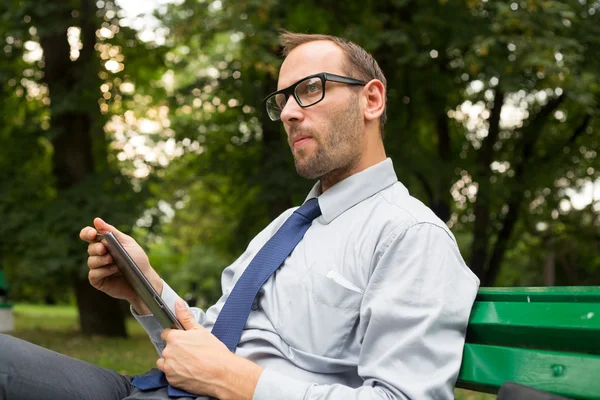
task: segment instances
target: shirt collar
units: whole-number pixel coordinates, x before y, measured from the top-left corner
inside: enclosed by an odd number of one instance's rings
[[[347,178],[341,181],[330,188],[326,192],[321,194],[321,188],[320,181],[315,184],[309,193],[305,201],[317,196],[324,221],[328,224],[344,212],[355,205],[397,182],[398,182],[391,158],[386,158],[385,160]]]

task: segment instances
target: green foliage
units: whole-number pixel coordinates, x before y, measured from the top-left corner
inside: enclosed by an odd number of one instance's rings
[[[86,246],[79,238],[79,232],[85,225],[90,225],[94,217],[101,216],[125,232],[129,231],[135,216],[141,213],[144,203],[135,199],[143,197],[143,193],[135,193],[128,181],[119,175],[109,174],[92,176],[77,187],[62,193],[61,197],[54,197],[36,207],[31,206],[26,209],[27,213],[20,221],[20,228],[11,230],[13,246],[5,252],[7,261],[4,266],[12,283],[11,293],[16,299],[23,298],[40,301],[49,298],[59,302],[68,299],[65,292],[70,286],[70,274],[75,273],[85,278],[88,270],[86,262],[87,257]]]
[[[235,186],[252,188],[258,202],[266,201],[268,216],[300,201],[307,188],[288,174],[290,166],[285,141],[272,138],[275,129],[264,118],[260,101],[273,88],[279,64],[276,27],[293,31],[338,34],[355,41],[373,53],[388,78],[388,118],[386,145],[401,180],[454,228],[465,256],[487,284],[506,282],[521,284],[538,281],[518,272],[530,268],[539,279],[543,250],[527,239],[527,235],[539,236],[538,223],[553,220],[560,201],[568,198],[564,189],[583,187],[598,178],[597,137],[598,94],[598,55],[589,50],[598,46],[598,16],[590,11],[591,3],[573,2],[394,2],[340,3],[307,1],[291,5],[276,1],[261,3],[221,2],[220,10],[190,1],[170,8],[162,20],[171,29],[173,54],[184,48],[186,57],[172,57],[171,69],[186,82],[173,89],[179,107],[191,106],[192,112],[171,121],[177,133],[203,144],[203,154],[188,163],[200,181],[205,176],[223,176]],[[505,108],[522,109],[525,113],[512,125],[493,118],[495,99],[502,99]],[[214,104],[229,104],[227,99],[236,99],[236,107],[215,107],[214,112],[194,111],[193,102],[197,99]],[[496,278],[500,265],[513,265],[514,275],[523,279]],[[200,208],[205,199],[196,192],[184,190],[181,196],[190,196],[190,206]],[[465,116],[473,107],[480,107],[478,123]],[[203,219],[196,215],[187,222],[180,220],[177,225],[192,225]],[[242,237],[249,239],[259,228],[252,224]],[[249,121],[245,127],[246,135],[240,136],[241,125],[227,121]],[[598,226],[597,209],[592,211],[592,226]],[[207,77],[211,65],[218,66],[219,73]],[[245,216],[245,208],[237,207],[237,218]],[[201,230],[192,230],[201,241]],[[523,214],[529,217],[527,224],[521,221]],[[573,227],[583,221],[572,220]],[[586,157],[571,155],[584,152]],[[474,256],[480,248],[482,257]],[[534,250],[536,257],[526,256]]]
[[[551,247],[556,253],[556,283],[589,284],[598,280],[598,201],[581,210],[568,206],[575,191],[585,189],[600,177],[598,119],[600,91],[600,30],[598,5],[590,1],[438,1],[341,2],[305,0],[292,4],[277,0],[236,2],[185,1],[157,7],[157,41],[141,41],[138,32],[123,23],[121,10],[109,1],[95,11],[95,29],[106,28],[111,34],[97,36],[93,63],[79,74],[80,83],[49,102],[44,61],[25,62],[25,42],[34,42],[60,28],[82,24],[80,10],[67,3],[5,2],[0,10],[0,31],[7,44],[0,65],[0,109],[5,119],[0,134],[3,147],[0,157],[0,254],[18,296],[29,296],[44,283],[58,288],[69,273],[86,271],[84,245],[76,241],[78,230],[99,215],[129,231],[148,247],[153,265],[180,291],[194,293],[209,303],[219,296],[219,273],[275,215],[302,201],[311,183],[296,176],[283,129],[264,116],[262,99],[275,88],[280,61],[277,29],[345,36],[373,53],[388,79],[388,118],[385,141],[401,181],[453,228],[465,259],[488,284],[541,284],[546,251]],[[58,186],[54,164],[56,131],[51,115],[66,112],[82,112],[93,116],[93,173],[67,190]],[[114,58],[123,68],[108,72],[104,63]],[[140,134],[142,121],[155,123],[156,127]],[[131,138],[143,138],[143,146],[133,147]],[[158,156],[149,155],[151,149],[162,149]]]
[[[0,17],[5,22],[0,28],[1,36],[7,43],[2,50],[6,56],[0,63],[0,110],[6,121],[0,131],[2,150],[0,158],[0,212],[4,222],[0,228],[0,267],[4,268],[11,283],[11,296],[16,299],[23,298],[39,301],[66,301],[70,298],[68,290],[73,277],[85,278],[87,268],[85,246],[78,238],[80,229],[91,224],[94,217],[100,215],[127,232],[145,207],[146,189],[118,171],[127,165],[117,165],[114,154],[109,154],[103,126],[113,112],[122,112],[119,84],[124,78],[142,84],[161,76],[156,74],[157,68],[149,67],[146,74],[140,69],[136,80],[122,73],[112,76],[101,70],[100,59],[110,56],[120,60],[125,53],[132,65],[143,64],[139,57],[155,60],[163,54],[159,51],[145,53],[135,48],[145,46],[135,39],[135,31],[122,27],[120,35],[111,41],[99,35],[96,43],[94,25],[89,36],[89,22],[109,29],[109,11],[117,8],[110,2],[101,12],[87,8],[89,1],[77,9],[66,3],[9,2],[0,5]],[[60,38],[66,41],[68,27],[79,27],[82,44],[77,60],[69,59],[69,53],[60,53],[38,60],[32,55],[36,47],[51,53],[63,50]],[[99,99],[101,82],[114,89],[109,109],[105,96]],[[98,57],[85,58],[84,53],[97,51]],[[90,144],[78,138],[90,136]],[[58,42],[49,39],[54,35],[59,37]],[[60,65],[67,73],[60,74]]]
[[[154,245],[149,255],[152,265],[156,265],[157,270],[163,279],[182,296],[190,296],[198,301],[197,306],[206,308],[216,302],[222,296],[220,278],[221,271],[233,260],[224,257],[210,246],[197,245],[186,248],[184,253],[179,252],[176,244],[163,242]]]

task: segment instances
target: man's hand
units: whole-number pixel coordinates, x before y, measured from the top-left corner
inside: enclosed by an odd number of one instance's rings
[[[162,357],[157,362],[157,367],[164,372],[169,383],[174,386],[192,393],[211,396],[221,400],[238,399],[251,399],[263,368],[248,360],[235,355],[218,339],[207,330],[196,322],[181,298],[176,301],[176,315],[186,330],[165,329],[160,336],[167,344],[162,353]]]
[[[130,302],[138,314],[147,314],[151,313],[115,265],[104,244],[95,241],[98,233],[112,232],[130,255],[158,293],[162,295],[162,280],[150,265],[147,255],[134,239],[116,229],[99,218],[94,218],[94,227],[84,227],[80,233],[80,239],[89,243],[88,248],[88,265],[90,269],[88,276],[90,284],[95,288],[115,298],[124,299]]]

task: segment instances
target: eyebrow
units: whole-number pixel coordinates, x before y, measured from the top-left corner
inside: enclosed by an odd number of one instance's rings
[[[322,71],[320,72],[312,73],[304,76],[299,79],[298,79],[289,85],[286,86],[280,89],[279,90],[279,86],[276,91],[280,91],[288,88],[309,77],[317,75],[321,73],[327,73],[332,75],[336,75],[336,74],[329,72]]]

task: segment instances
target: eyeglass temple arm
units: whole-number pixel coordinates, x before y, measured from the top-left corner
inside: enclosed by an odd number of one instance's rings
[[[345,77],[333,74],[325,73],[324,76],[327,80],[334,82],[349,84],[354,85],[364,85],[367,83],[366,82],[352,78]]]

